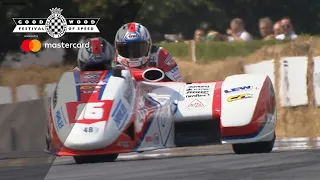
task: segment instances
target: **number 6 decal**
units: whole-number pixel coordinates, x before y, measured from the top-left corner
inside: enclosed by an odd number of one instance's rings
[[[94,103],[83,103],[78,105],[77,108],[76,120],[80,120],[91,119],[99,120],[103,117],[104,109],[102,107],[104,104],[104,102],[96,102]]]

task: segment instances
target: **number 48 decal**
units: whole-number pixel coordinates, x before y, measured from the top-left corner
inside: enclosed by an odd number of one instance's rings
[[[86,127],[82,130],[87,133],[92,133],[93,131],[93,127]]]
[[[104,102],[92,102],[90,103],[83,103],[78,105],[77,108],[76,120],[81,120],[90,119],[99,120],[103,118],[104,110],[102,107],[104,104]]]

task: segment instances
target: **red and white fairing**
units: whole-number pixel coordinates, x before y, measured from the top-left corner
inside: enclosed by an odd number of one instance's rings
[[[275,96],[272,83],[268,76],[247,74],[230,76],[220,82],[197,82],[192,83],[178,82],[148,82],[146,76],[147,70],[122,70],[117,76],[113,69],[108,71],[82,72],[67,72],[63,74],[57,86],[55,94],[51,101],[49,130],[54,151],[58,156],[78,156],[121,153],[137,151],[142,151],[181,146],[230,143],[235,145],[244,143],[271,142],[275,139],[276,109]]]

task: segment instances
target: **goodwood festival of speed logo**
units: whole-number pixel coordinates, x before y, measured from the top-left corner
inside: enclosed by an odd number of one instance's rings
[[[13,33],[46,33],[53,38],[58,38],[62,37],[66,33],[100,33],[99,29],[97,28],[97,24],[100,18],[65,18],[61,13],[63,9],[57,8],[58,7],[50,9],[51,15],[47,18],[12,18],[16,25],[15,30],[14,28]]]
[[[65,18],[61,15],[62,9],[56,8],[52,8],[54,9],[50,9],[50,10],[52,14],[47,18],[45,26],[46,28],[47,33],[52,37],[54,38],[58,38],[62,37],[65,33],[67,28],[67,23]]]

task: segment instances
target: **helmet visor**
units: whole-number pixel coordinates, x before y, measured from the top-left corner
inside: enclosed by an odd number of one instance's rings
[[[117,50],[119,55],[126,58],[140,58],[144,56],[147,56],[149,51],[149,43],[146,41],[141,41],[143,42],[138,42],[122,43],[118,43],[117,46]]]

